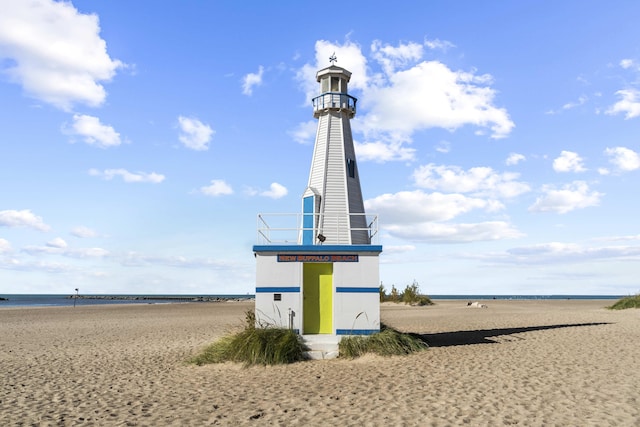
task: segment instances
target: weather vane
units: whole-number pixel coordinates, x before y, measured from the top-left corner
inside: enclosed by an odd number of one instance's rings
[[[330,57],[329,59],[332,64],[336,62],[337,62],[337,58],[335,54],[335,51]]]

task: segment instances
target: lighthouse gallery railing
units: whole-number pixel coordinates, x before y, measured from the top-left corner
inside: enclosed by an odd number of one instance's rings
[[[257,215],[257,245],[294,245],[301,244],[303,232],[308,231],[319,233],[318,229],[314,227],[304,227],[303,218],[311,214],[295,213],[262,213]],[[378,227],[378,216],[365,213],[332,215],[325,213],[323,215],[325,220],[329,217],[333,218],[331,229],[325,226],[321,232],[329,236],[337,236],[337,240],[333,239],[327,240],[323,244],[333,244],[338,245],[351,243],[340,236],[351,235],[352,232],[360,232],[367,233],[370,243],[374,245],[380,244],[380,239]],[[366,227],[359,228],[351,227],[352,217],[365,217],[364,224],[367,224],[367,218],[371,219]],[[318,245],[324,242],[315,241]],[[321,214],[315,214],[317,219]]]

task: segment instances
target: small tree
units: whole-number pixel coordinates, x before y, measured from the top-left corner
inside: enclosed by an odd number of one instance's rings
[[[390,293],[389,300],[393,302],[399,302],[401,298],[401,296],[398,292],[397,288],[394,286],[396,285],[392,285],[391,291]]]
[[[386,299],[386,291],[383,284],[382,285],[382,281],[379,288],[379,292],[380,302],[384,302]]]

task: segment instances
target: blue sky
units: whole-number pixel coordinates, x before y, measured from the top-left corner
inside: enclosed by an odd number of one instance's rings
[[[241,294],[254,291],[256,216],[262,212],[299,212],[309,172],[315,128],[310,99],[319,93],[314,72],[327,66],[334,51],[339,65],[353,72],[349,93],[358,98],[358,113],[352,123],[366,212],[379,215],[383,248],[380,270],[383,285],[402,287],[416,280],[426,294],[628,294],[640,292],[640,201],[636,198],[640,169],[640,4],[634,1],[599,2],[567,1],[406,2],[391,8],[388,2],[206,2],[0,0],[0,283],[0,293],[128,293]]]

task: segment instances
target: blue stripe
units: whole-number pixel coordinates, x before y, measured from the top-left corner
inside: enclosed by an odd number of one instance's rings
[[[371,335],[377,333],[381,332],[380,331],[379,329],[336,329],[336,335]]]
[[[380,288],[376,287],[336,287],[336,292],[345,293],[378,293],[380,292]]]
[[[309,252],[334,252],[339,253],[344,252],[348,253],[361,252],[369,252],[378,253],[382,252],[382,245],[253,245],[253,252],[280,252],[284,253]]]
[[[300,291],[300,287],[256,287],[256,293],[285,293],[290,292],[294,293],[295,292],[299,293]]]

